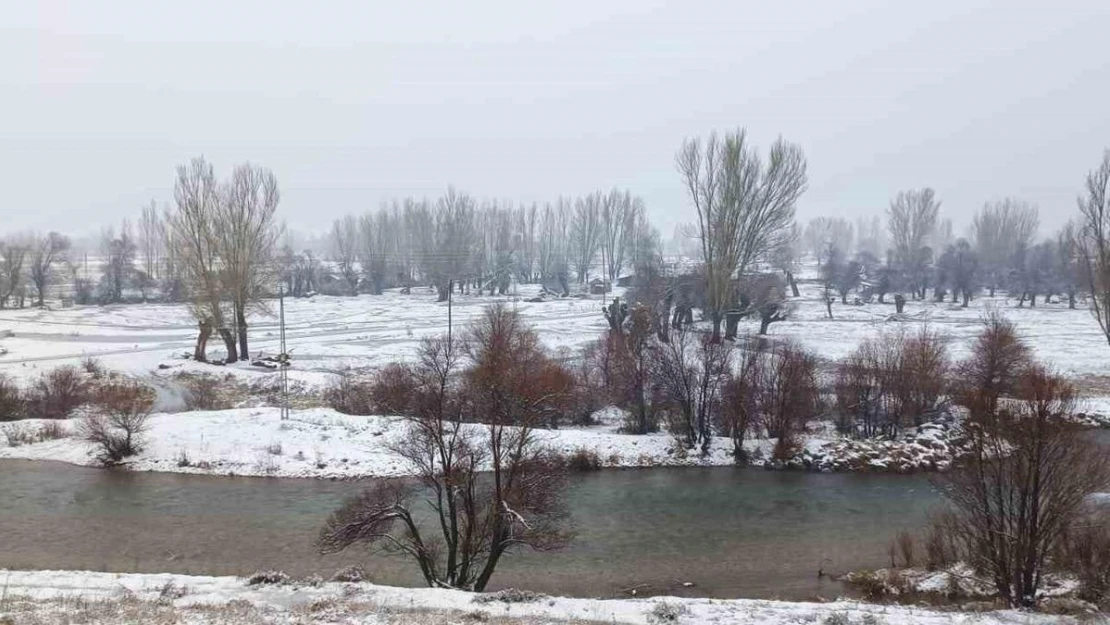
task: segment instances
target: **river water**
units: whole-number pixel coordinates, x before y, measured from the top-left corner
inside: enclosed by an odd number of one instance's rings
[[[900,529],[918,529],[938,499],[923,476],[800,473],[730,468],[657,468],[646,470],[610,470],[576,476],[569,492],[569,505],[577,535],[569,549],[552,554],[518,553],[505,558],[491,582],[491,589],[512,586],[571,596],[613,596],[642,585],[640,592],[706,596],[805,599],[843,594],[843,586],[817,574],[886,565],[888,543]],[[348,564],[362,564],[375,582],[399,585],[422,585],[411,562],[355,549],[325,558],[314,553],[312,542],[328,512],[363,487],[357,482],[261,478],[236,478],[111,471],[46,462],[0,460],[0,568],[56,569],[244,575],[263,568],[280,569],[297,576],[318,573],[325,576]]]

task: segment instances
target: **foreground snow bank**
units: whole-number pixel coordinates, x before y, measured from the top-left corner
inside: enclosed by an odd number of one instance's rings
[[[309,617],[311,622],[376,623],[415,622],[414,613],[441,613],[458,615],[451,622],[486,621],[522,623],[556,622],[643,624],[668,623],[758,623],[770,625],[804,623],[948,624],[975,623],[983,625],[1025,623],[1031,624],[1076,622],[1069,618],[1007,611],[975,614],[930,611],[911,607],[873,605],[846,601],[820,604],[753,600],[724,600],[669,598],[622,600],[577,599],[540,596],[521,602],[475,600],[479,595],[454,590],[397,588],[361,583],[331,583],[309,582],[251,587],[242,578],[147,574],[118,574],[69,571],[0,571],[4,599],[0,604],[0,618],[9,612],[13,621],[35,608],[34,601],[48,609],[52,601],[81,599],[81,605],[112,601],[144,602],[181,611],[181,623],[210,622],[198,608],[225,606],[242,615],[245,603],[267,616],[263,622],[294,622],[289,616]],[[421,618],[420,622],[449,622]],[[196,619],[189,618],[190,610],[195,610]],[[63,604],[72,610],[74,603]]]

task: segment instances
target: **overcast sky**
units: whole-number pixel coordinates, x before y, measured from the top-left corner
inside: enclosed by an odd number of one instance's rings
[[[810,187],[799,204],[799,216],[880,214],[898,189],[934,186],[945,211],[961,225],[986,200],[1012,194],[1040,203],[1043,224],[1056,226],[1075,211],[1075,194],[1110,142],[1110,4],[1107,0],[1043,2],[936,0],[925,2],[670,2],[589,0],[480,2],[228,2],[9,1],[0,16],[0,235],[25,228],[90,233],[109,221],[138,214],[142,202],[170,202],[175,165],[202,153],[223,173],[245,159],[274,169],[283,191],[281,214],[293,227],[324,229],[335,216],[376,207],[384,198],[438,194],[450,183],[475,195],[532,202],[619,185],[641,195],[665,233],[691,215],[672,161],[683,137],[745,126],[761,146],[780,134],[802,145],[809,159]]]

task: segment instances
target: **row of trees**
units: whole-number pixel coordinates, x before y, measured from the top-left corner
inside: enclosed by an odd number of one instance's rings
[[[452,188],[436,201],[407,198],[359,216],[349,215],[334,222],[331,231],[331,255],[346,293],[381,293],[383,288],[426,283],[435,286],[442,302],[451,283],[468,290],[505,294],[513,281],[527,283],[538,282],[568,294],[571,277],[583,284],[595,268],[605,280],[614,281],[643,254],[657,254],[659,236],[647,221],[642,201],[627,191],[596,192],[579,198],[560,198],[551,204],[518,206],[491,200],[477,200]]]

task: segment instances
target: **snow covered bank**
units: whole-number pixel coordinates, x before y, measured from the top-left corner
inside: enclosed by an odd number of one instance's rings
[[[412,470],[389,449],[404,434],[404,422],[396,417],[345,415],[326,408],[296,410],[283,422],[277,408],[247,408],[230,410],[156,414],[149,419],[143,452],[125,463],[131,470],[247,476],[338,478],[405,476]],[[786,463],[768,461],[774,439],[749,439],[744,447],[758,467],[832,471],[907,471],[944,469],[952,462],[948,425],[927,424],[908,434],[904,440],[881,442],[838,439],[826,429],[806,437],[798,456]],[[707,454],[682,448],[668,433],[633,435],[619,433],[620,416],[611,410],[597,413],[603,420],[598,426],[538,431],[538,437],[553,450],[566,456],[585,451],[603,468],[707,466],[734,466],[731,440],[716,436]],[[97,464],[95,448],[75,435],[76,423],[28,419],[0,425],[0,458],[51,460],[91,466]]]
[[[377,624],[382,623],[445,623],[449,622],[658,624],[755,623],[770,625],[806,623],[928,624],[932,625],[974,623],[984,625],[1024,623],[1029,625],[1076,622],[1071,618],[1009,611],[984,613],[939,612],[911,607],[873,605],[847,601],[827,603],[797,603],[759,600],[723,600],[668,598],[621,600],[576,599],[538,596],[521,602],[476,600],[480,595],[453,590],[396,588],[369,584],[308,581],[289,584],[249,586],[242,578],[169,575],[114,574],[70,571],[0,571],[0,619],[46,621],[41,615],[61,607],[68,610],[67,619],[107,602],[126,602],[135,609],[145,604],[152,612],[173,613],[175,623],[295,623],[316,622]],[[82,622],[114,622],[86,619]]]

